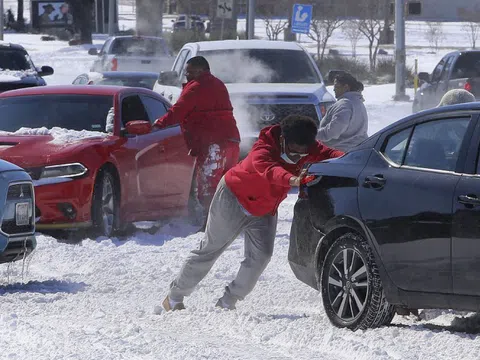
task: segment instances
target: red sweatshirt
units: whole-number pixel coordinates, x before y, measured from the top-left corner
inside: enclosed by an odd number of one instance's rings
[[[240,204],[253,216],[275,215],[279,205],[286,197],[290,189],[289,181],[292,176],[298,176],[304,164],[343,156],[343,152],[329,148],[317,141],[309,150],[309,155],[303,158],[296,164],[287,164],[281,157],[280,137],[281,133],[280,125],[275,125],[263,129],[260,133],[259,138],[246,158],[226,173],[225,180],[228,187],[235,194]]]
[[[224,83],[209,72],[206,72],[197,79],[184,84],[182,93],[177,101],[164,116],[155,122],[155,126],[164,127],[180,124],[188,147],[192,150],[192,155],[197,155],[206,151],[209,145],[215,143],[223,143],[229,140],[240,141],[240,136],[233,113],[233,109],[230,100],[229,94]]]

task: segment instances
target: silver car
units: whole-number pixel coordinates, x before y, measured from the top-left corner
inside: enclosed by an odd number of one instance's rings
[[[20,260],[29,255],[36,248],[35,227],[35,200],[33,183],[30,176],[21,168],[6,161],[0,160],[0,205],[0,217],[1,221],[0,230],[0,263],[5,263]]]

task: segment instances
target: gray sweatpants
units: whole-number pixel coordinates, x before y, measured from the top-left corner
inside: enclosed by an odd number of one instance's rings
[[[183,301],[184,296],[188,296],[192,293],[196,286],[208,273],[217,259],[223,252],[237,237],[243,231],[245,235],[244,254],[245,258],[242,262],[236,278],[226,287],[224,300],[232,304],[242,299],[252,291],[260,276],[268,264],[273,253],[277,222],[277,216],[270,215],[259,217],[247,215],[235,196],[226,185],[224,178],[222,178],[217,188],[210,207],[205,235],[197,250],[193,250],[187,259],[176,279],[171,283],[169,296],[172,301]]]

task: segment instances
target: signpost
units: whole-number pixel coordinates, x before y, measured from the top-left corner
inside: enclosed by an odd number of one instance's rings
[[[220,39],[223,40],[224,32],[224,20],[227,19],[232,19],[233,15],[233,0],[218,0],[216,14],[217,18],[221,18],[222,19],[221,24],[221,32]]]
[[[292,23],[291,29],[292,33],[304,34],[308,34],[310,30],[310,25],[312,17],[312,5],[294,4],[291,25]]]

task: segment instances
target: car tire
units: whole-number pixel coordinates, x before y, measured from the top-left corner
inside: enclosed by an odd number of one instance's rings
[[[394,317],[394,307],[387,302],[373,253],[366,241],[362,236],[352,233],[348,233],[339,237],[333,244],[327,253],[322,268],[320,279],[320,283],[324,309],[332,324],[340,328],[347,328],[352,330],[372,328],[388,325]]]
[[[94,187],[93,201],[92,206],[92,214],[93,228],[95,235],[109,237],[113,236],[116,230],[119,229],[119,200],[117,187],[115,185],[115,179],[113,175],[106,170],[101,170]]]

